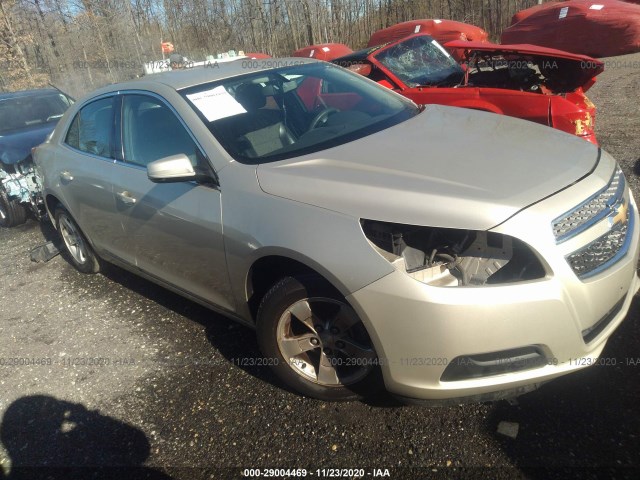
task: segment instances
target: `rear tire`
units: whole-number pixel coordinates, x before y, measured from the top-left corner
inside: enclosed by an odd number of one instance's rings
[[[0,226],[7,228],[13,227],[25,223],[27,218],[27,209],[19,202],[15,199],[9,199],[4,187],[0,186]]]
[[[59,207],[55,211],[55,219],[56,227],[63,241],[65,253],[70,263],[81,273],[92,274],[100,272],[100,263],[97,256],[74,220],[66,209]]]
[[[323,400],[336,401],[359,399],[381,390],[383,385],[377,356],[370,338],[361,320],[342,295],[318,275],[306,275],[298,277],[284,277],[262,299],[257,315],[257,328],[258,342],[265,359],[277,376],[291,388],[307,396]]]

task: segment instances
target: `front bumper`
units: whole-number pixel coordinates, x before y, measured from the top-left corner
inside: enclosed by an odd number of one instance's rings
[[[420,283],[396,271],[347,298],[368,327],[382,364],[386,388],[394,394],[417,399],[442,399],[464,397],[510,389],[540,383],[595,363],[604,348],[607,339],[625,317],[640,282],[635,273],[636,254],[624,266],[592,285],[595,293],[600,289],[619,289],[620,282],[627,287],[622,307],[596,339],[585,345],[575,309],[566,301],[563,286],[553,279],[520,285],[479,288],[435,288]],[[539,346],[545,353],[549,364],[534,369],[460,381],[440,381],[447,365],[457,357],[508,350],[529,345]]]
[[[392,393],[405,398],[433,400],[500,397],[501,392],[521,392],[552,379],[597,363],[608,338],[624,319],[640,283],[636,271],[639,249],[637,208],[631,196],[631,238],[625,255],[607,269],[588,279],[579,279],[566,262],[567,253],[592,240],[607,226],[603,223],[560,245],[556,245],[549,223],[549,212],[561,212],[569,201],[584,197],[584,185],[579,184],[524,211],[494,230],[523,239],[534,238],[530,245],[548,265],[549,275],[539,280],[511,284],[476,287],[433,287],[420,282],[397,270],[347,297],[367,327],[379,357],[386,387]],[[483,358],[505,351],[512,352],[535,348],[545,362],[516,367],[501,365],[495,374],[461,376],[454,379],[444,373],[451,363],[468,357]],[[609,171],[601,179],[608,178]]]

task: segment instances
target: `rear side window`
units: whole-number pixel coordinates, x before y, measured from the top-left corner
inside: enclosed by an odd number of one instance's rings
[[[112,158],[113,130],[113,98],[109,97],[95,101],[83,107],[76,115],[67,133],[65,143],[74,148],[87,153],[107,158]]]

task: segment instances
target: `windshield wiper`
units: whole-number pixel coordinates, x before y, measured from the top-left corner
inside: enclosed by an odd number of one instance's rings
[[[75,100],[73,97],[66,93],[51,82],[48,82],[49,87],[50,86],[69,99],[73,102],[75,102]]]

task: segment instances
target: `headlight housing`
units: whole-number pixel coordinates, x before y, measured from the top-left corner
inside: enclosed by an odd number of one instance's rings
[[[459,286],[477,286],[533,280],[545,277],[547,273],[542,263],[530,247],[516,238],[493,232],[416,226],[362,219],[361,224],[363,231],[373,248],[396,268],[404,272],[415,279],[429,285],[442,287]]]

